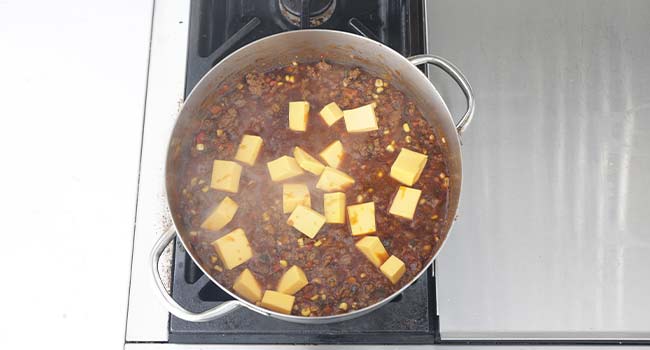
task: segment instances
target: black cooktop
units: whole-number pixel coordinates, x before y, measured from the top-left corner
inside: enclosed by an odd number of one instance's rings
[[[193,0],[191,4],[186,83],[186,95],[209,69],[234,50],[250,42],[275,33],[303,28],[325,28],[355,33],[382,42],[406,56],[424,53],[424,15],[421,1],[411,0],[224,0]],[[380,309],[353,320],[327,325],[306,325],[290,323],[266,317],[244,308],[240,308],[214,321],[202,323],[192,323],[170,316],[169,329],[169,341],[175,343],[334,344],[433,344],[438,338],[438,327],[435,297],[435,284],[430,270],[402,294]],[[232,298],[208,279],[193,262],[179,242],[175,248],[172,289],[172,297],[187,309],[197,312],[205,310]],[[309,11],[301,11],[304,5]]]

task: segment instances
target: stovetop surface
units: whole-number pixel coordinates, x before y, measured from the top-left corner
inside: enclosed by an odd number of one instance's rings
[[[192,323],[171,316],[169,327],[169,342],[188,343],[292,343],[316,344],[329,343],[372,344],[431,344],[436,340],[438,327],[433,276],[430,270],[402,294],[380,309],[354,320],[326,325],[308,325],[289,323],[264,316],[244,308],[240,308],[217,320],[203,323]],[[186,96],[203,75],[219,61],[238,48],[257,39],[280,32],[298,29],[305,26],[299,17],[287,14],[298,1],[288,1],[284,8],[279,1],[196,0],[191,3],[186,82]],[[311,19],[309,26],[351,32],[382,42],[406,56],[423,53],[425,47],[424,36],[425,30],[422,5],[421,1],[395,0],[347,1],[343,0],[321,1],[312,0],[312,9],[330,1],[334,5]],[[180,243],[176,243],[172,287],[173,299],[191,311],[203,311],[232,298],[209,280],[193,262]]]

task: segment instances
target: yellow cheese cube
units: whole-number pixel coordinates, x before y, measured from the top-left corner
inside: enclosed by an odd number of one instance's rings
[[[343,117],[343,112],[335,102],[331,102],[331,103],[325,106],[320,112],[322,118],[328,126],[332,125],[336,122]]]
[[[375,208],[374,201],[360,204],[347,207],[351,232],[353,236],[356,236],[376,232],[375,217]]]
[[[252,256],[252,250],[243,229],[239,228],[212,242],[212,246],[227,269],[232,269],[249,260]]]
[[[232,161],[218,160],[214,160],[210,187],[219,190],[234,193],[238,193],[239,184],[242,168],[238,163]]]
[[[325,217],[319,213],[309,208],[302,205],[297,205],[296,207],[289,217],[287,223],[310,238],[314,238],[325,222]]]
[[[369,260],[371,263],[377,267],[380,267],[388,258],[388,254],[379,238],[375,236],[367,236],[358,241],[355,245]]]
[[[325,167],[316,185],[317,188],[327,192],[338,191],[343,191],[351,186],[355,183],[354,179],[345,173],[341,171],[334,168],[329,167]]]
[[[229,197],[227,195],[205,220],[200,227],[203,229],[213,231],[217,231],[224,227],[231,221],[235,214],[238,209],[238,204]]]
[[[412,186],[419,178],[424,168],[427,161],[427,155],[404,148],[402,148],[397,158],[391,167],[390,176],[396,180],[408,186]]]
[[[287,156],[283,156],[272,161],[267,163],[267,165],[272,181],[278,182],[300,175],[304,173],[294,158]]]
[[[311,203],[310,194],[307,185],[303,184],[283,184],[283,212],[288,213],[292,212],[296,207],[298,205],[302,205],[306,207],[311,207]]]
[[[263,307],[273,311],[286,314],[290,314],[295,300],[295,296],[285,294],[280,292],[267,290],[264,294],[260,305]]]
[[[340,192],[333,193],[324,193],[324,212],[326,219],[326,223],[345,223],[345,211],[346,197],[344,193]]]
[[[242,297],[250,302],[254,303],[262,299],[262,288],[249,269],[246,269],[238,276],[233,285],[233,289]]]
[[[408,219],[412,219],[421,194],[421,190],[407,187],[405,186],[400,186],[396,194],[393,199],[389,212],[391,214],[402,217]]]
[[[308,101],[298,101],[294,102],[289,102],[289,127],[291,130],[305,132],[307,126],[310,106]]]
[[[405,263],[395,256],[391,255],[380,267],[381,272],[390,280],[392,284],[396,284],[401,277],[403,276],[406,271]]]
[[[234,159],[248,165],[253,166],[255,163],[261,149],[263,142],[262,138],[258,136],[252,135],[244,135],[241,141]]]
[[[375,108],[374,104],[369,104],[355,109],[347,110],[343,111],[346,128],[347,132],[352,133],[364,132],[376,130],[378,129],[377,120],[374,109]]]
[[[319,153],[319,155],[330,167],[337,168],[340,164],[344,157],[344,153],[343,146],[341,142],[337,140],[327,146],[324,150]]]
[[[309,283],[303,270],[299,267],[294,265],[290,269],[286,271],[278,282],[277,291],[289,295],[293,295]]]
[[[325,167],[322,163],[305,151],[299,147],[295,147],[293,154],[298,165],[305,170],[315,175],[320,175]]]

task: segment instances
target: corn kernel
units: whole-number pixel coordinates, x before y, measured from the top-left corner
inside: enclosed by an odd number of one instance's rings
[[[404,131],[408,133],[409,131],[410,133],[410,127],[408,123],[404,123],[403,126],[402,125]]]
[[[316,247],[318,247],[322,245],[322,241],[320,240],[319,240],[315,242],[314,245]]]
[[[361,273],[360,276],[362,278],[364,278],[368,275],[365,273]]]
[[[205,186],[200,190],[205,193],[206,192],[209,190],[209,186]]]
[[[383,131],[383,134],[386,135],[390,133],[391,132],[387,129]]]
[[[405,137],[405,141],[408,143],[411,143],[412,139],[410,135],[408,135]]]
[[[216,134],[217,132],[217,136],[221,136],[225,133],[224,132],[222,129],[217,129]]]
[[[382,178],[384,175],[383,170],[382,172],[381,170],[377,172],[377,176],[378,178]]]
[[[429,137],[430,142],[431,141],[435,140],[435,137],[432,133]]]
[[[298,64],[296,61],[292,61],[292,65],[295,66],[299,65]]]
[[[378,99],[379,97],[377,94],[373,93],[372,95],[373,99]]]
[[[222,267],[218,265],[214,265],[213,269],[219,272],[222,272],[223,270],[223,268]]]
[[[348,308],[348,304],[344,302],[339,305],[339,309],[346,311]]]
[[[210,256],[210,260],[211,264],[216,264],[216,263],[218,260],[217,256]]]
[[[269,221],[270,219],[270,214],[269,216],[268,212],[264,212],[262,215],[263,220],[265,221]]]
[[[303,308],[301,311],[301,315],[304,316],[308,316],[312,313],[311,312],[310,308]]]
[[[383,92],[384,88],[382,87],[377,87],[376,89],[376,93],[378,93],[378,94]]]
[[[392,144],[388,144],[390,145],[386,146],[386,150],[389,152],[391,152],[391,153],[395,151],[395,149],[393,145]]]
[[[303,247],[304,246],[304,242],[303,238],[300,238],[297,240],[299,247]]]
[[[375,87],[383,87],[383,80],[379,79],[376,79],[375,82]]]
[[[321,294],[321,300],[324,300],[322,301],[326,300],[326,295],[325,294]]]
[[[318,294],[314,294],[310,299],[311,301],[315,301],[318,300],[319,296]]]
[[[203,151],[205,148],[204,144],[200,143],[196,145],[196,149],[199,151]]]
[[[280,262],[279,262],[282,267],[287,267],[288,265],[287,261],[285,260],[280,260]]]
[[[363,200],[363,195],[359,194],[359,196],[358,194],[356,198],[357,202],[357,203],[361,203]]]
[[[431,219],[433,220],[437,220],[438,219],[438,215],[437,214],[433,214],[435,215],[432,215]]]

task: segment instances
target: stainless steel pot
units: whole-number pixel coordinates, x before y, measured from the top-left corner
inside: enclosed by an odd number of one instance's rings
[[[196,322],[213,320],[236,308],[243,306],[261,314],[292,322],[305,323],[330,323],[352,319],[377,309],[398,295],[427,270],[440,250],[442,244],[416,277],[401,289],[379,302],[365,308],[339,315],[316,317],[306,317],[280,314],[252,304],[224,288],[235,299],[200,313],[190,312],[175,302],[165,289],[158,271],[158,261],[164,249],[174,237],[178,238],[196,263],[213,282],[223,288],[203,267],[197,259],[189,240],[190,227],[185,227],[181,218],[182,213],[179,207],[181,171],[188,160],[189,149],[192,145],[193,135],[206,111],[208,101],[216,95],[219,85],[233,76],[240,76],[252,71],[266,71],[276,66],[287,65],[292,61],[311,62],[319,60],[323,57],[330,62],[361,67],[375,75],[385,78],[414,100],[439,137],[444,137],[446,141],[444,149],[448,161],[450,181],[450,190],[448,216],[445,221],[443,245],[454,221],[460,196],[462,173],[460,135],[470,122],[474,112],[474,97],[469,84],[458,68],[445,59],[431,55],[419,55],[406,58],[381,43],[348,33],[329,30],[297,30],[266,37],[243,47],[230,55],[215,66],[203,77],[186,99],[171,136],[168,151],[166,167],[166,187],[168,204],[174,224],[154,245],[150,258],[151,268],[158,293],[169,312],[182,319]],[[457,82],[467,99],[467,111],[458,122],[454,122],[447,107],[434,86],[416,66],[427,63],[433,64],[447,73]]]

